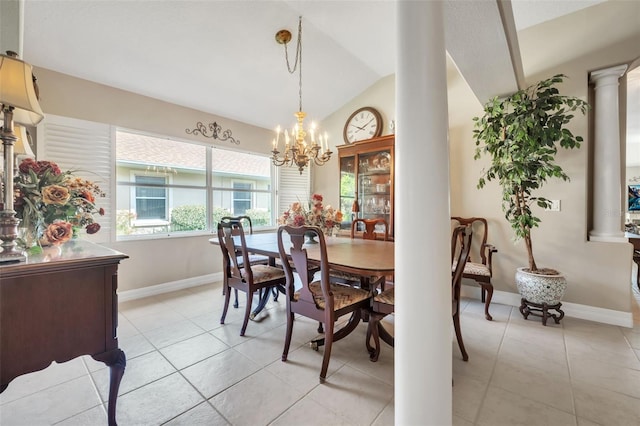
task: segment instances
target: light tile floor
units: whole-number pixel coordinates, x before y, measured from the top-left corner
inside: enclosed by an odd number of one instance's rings
[[[249,324],[245,338],[238,335],[243,309],[230,309],[225,326],[218,324],[222,303],[221,288],[219,283],[120,304],[119,326],[120,345],[127,354],[128,362],[118,398],[118,424],[123,425],[393,425],[393,349],[384,346],[378,363],[369,362],[364,345],[365,325],[334,346],[327,383],[319,386],[318,379],[322,350],[315,352],[305,344],[316,335],[316,324],[303,318],[296,322],[288,363],[280,362],[285,328],[284,300],[269,303],[267,312]],[[628,329],[565,317],[560,325],[542,326],[538,317],[525,321],[516,308],[492,303],[493,322],[484,321],[480,301],[465,300],[462,315],[462,331],[471,360],[462,363],[457,345],[453,341],[454,425],[640,425],[640,294],[634,286],[635,328]],[[109,370],[89,357],[82,357],[15,379],[0,397],[0,425],[105,425]]]

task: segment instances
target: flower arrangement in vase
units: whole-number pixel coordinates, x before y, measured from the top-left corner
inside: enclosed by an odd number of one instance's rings
[[[33,254],[41,251],[41,246],[63,244],[72,238],[79,228],[84,228],[88,234],[94,234],[100,230],[100,224],[95,221],[94,215],[104,215],[104,209],[95,205],[95,197],[104,197],[103,191],[93,182],[74,176],[72,171],[61,171],[56,163],[48,161],[37,161],[28,157],[20,163],[14,182],[16,215],[20,220],[21,236],[17,243],[24,249]]]
[[[338,230],[343,218],[343,213],[335,209],[329,205],[323,207],[323,195],[314,193],[308,203],[294,202],[290,206],[280,217],[278,221],[279,225],[308,226],[316,226],[322,229],[324,235],[332,235],[334,230]]]

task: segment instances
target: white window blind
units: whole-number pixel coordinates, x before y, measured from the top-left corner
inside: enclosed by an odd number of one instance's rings
[[[278,189],[278,206],[277,217],[281,215],[294,202],[307,202],[310,198],[310,188],[311,184],[309,167],[305,167],[304,171],[300,174],[299,170],[295,167],[282,166],[277,168],[279,174]]]
[[[105,194],[105,197],[96,199],[96,206],[104,208],[106,215],[94,218],[101,226],[101,230],[93,235],[83,235],[82,237],[97,243],[108,243],[111,239],[112,222],[115,218],[111,202],[114,194],[112,178],[113,174],[112,147],[112,133],[110,125],[57,116],[48,114],[38,127],[37,159],[52,161],[58,164],[61,170],[74,170],[74,175],[93,182],[97,184]]]

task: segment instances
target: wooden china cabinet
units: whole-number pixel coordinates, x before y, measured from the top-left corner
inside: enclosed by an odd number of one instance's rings
[[[350,229],[352,220],[356,218],[384,218],[389,225],[389,235],[393,237],[394,223],[394,150],[395,134],[385,136],[338,146],[338,150],[340,166],[340,208],[345,218],[341,225],[341,229]],[[357,206],[356,211],[352,208]]]

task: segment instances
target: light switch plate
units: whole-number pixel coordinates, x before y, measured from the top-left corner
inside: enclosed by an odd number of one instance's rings
[[[561,209],[561,201],[559,200],[549,200],[549,201],[551,204],[551,206],[545,210],[552,211],[558,211],[558,213]]]

